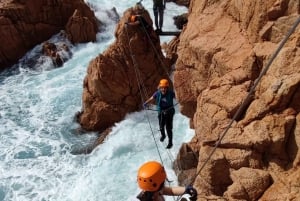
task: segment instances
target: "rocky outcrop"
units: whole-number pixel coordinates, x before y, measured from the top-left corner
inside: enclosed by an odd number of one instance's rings
[[[176,70],[174,76],[174,85],[177,98],[181,105],[181,112],[191,119],[190,124],[195,130],[195,135],[190,142],[182,146],[174,164],[181,184],[193,184],[199,192],[198,200],[295,200],[299,200],[300,154],[299,150],[300,142],[300,109],[299,98],[300,74],[298,66],[300,65],[300,33],[299,29],[291,36],[257,86],[255,93],[248,96],[251,89],[282,39],[299,16],[300,4],[294,1],[284,0],[272,0],[264,2],[258,0],[241,2],[234,0],[217,1],[191,0],[188,16],[188,23],[184,25],[182,35],[174,38],[166,49],[167,59],[161,53],[159,39],[151,27],[146,33],[142,26],[124,26],[130,14],[138,12],[132,8],[125,12],[116,29],[116,41],[102,54],[90,62],[84,82],[83,109],[78,117],[82,127],[88,130],[103,130],[123,119],[126,113],[138,110],[143,100],[150,95],[141,93],[141,88],[145,91],[154,91],[159,79],[168,75],[163,66],[169,70],[172,63],[176,61]],[[152,25],[152,21],[146,11],[138,11],[143,15],[146,21]],[[244,106],[239,116],[235,115],[241,106]]]
[[[68,34],[73,42],[85,42],[89,40],[95,40],[95,36],[98,30],[98,23],[91,9],[85,4],[83,0],[6,0],[0,2],[0,52],[0,70],[14,63],[26,53],[30,49],[37,44],[47,40],[53,35],[57,33],[65,27],[70,17],[74,14],[69,23],[68,29],[70,32]],[[78,26],[81,26],[80,33],[76,33]]]
[[[249,1],[238,1],[234,0],[218,1],[191,0],[187,24],[183,30],[177,50],[178,56],[174,78],[174,85],[178,101],[181,105],[181,112],[191,119],[191,127],[195,128],[195,135],[191,142],[186,145],[191,152],[199,154],[197,171],[187,172],[195,169],[194,163],[177,173],[181,175],[189,174],[190,181],[181,179],[182,183],[188,183],[193,181],[200,195],[198,200],[208,200],[210,196],[215,196],[215,199],[238,200],[299,200],[300,155],[299,148],[300,144],[299,119],[300,73],[299,69],[300,61],[300,26],[290,38],[280,52],[248,101],[244,101],[254,83],[283,38],[299,17],[300,6],[298,1],[280,0],[261,1],[257,0]],[[240,116],[235,118],[225,137],[220,141],[222,135],[238,110],[244,102],[245,107]],[[185,160],[185,154],[180,154],[177,160]],[[218,147],[214,149],[217,142]]]
[[[182,29],[183,27],[184,26],[185,26],[188,20],[187,21],[188,15],[186,12],[185,14],[184,14],[177,16],[173,17],[174,21],[175,26],[176,24],[177,29]]]
[[[78,118],[82,127],[87,130],[92,130],[101,131],[111,126],[116,122],[122,120],[127,113],[141,109],[143,101],[152,95],[158,85],[152,83],[158,83],[162,77],[166,78],[170,69],[161,51],[160,40],[156,34],[152,27],[152,21],[147,11],[138,7],[128,9],[124,14],[116,28],[115,35],[116,39],[114,43],[104,52],[91,61],[88,67],[87,74],[84,80],[83,103],[83,109]],[[137,13],[143,16],[146,24],[132,25],[126,25],[130,16]]]
[[[96,41],[96,31],[93,23],[89,18],[84,16],[77,8],[74,12],[74,13],[70,19],[69,20],[66,26],[66,30],[68,38],[72,43],[80,43],[92,41]]]
[[[233,184],[229,186],[227,190],[224,194],[224,196],[230,200],[257,200],[270,185],[271,183],[271,178],[268,172],[263,170],[262,170],[243,167],[237,170],[233,170],[230,174],[231,179],[233,180]]]
[[[53,43],[46,41],[47,42],[43,43],[42,48],[43,55],[47,56],[51,58],[53,63],[55,67],[61,67],[63,65],[64,61],[60,54],[59,55],[60,50],[64,50],[64,51],[69,53],[70,55],[71,53],[68,46],[65,44],[61,44],[63,45],[59,46]]]

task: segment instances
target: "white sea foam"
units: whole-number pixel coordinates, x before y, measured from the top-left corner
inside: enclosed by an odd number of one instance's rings
[[[112,1],[94,0],[89,2],[93,7],[98,18],[103,20],[107,26],[106,31],[98,34],[96,43],[79,44],[71,47],[72,57],[61,68],[49,69],[50,64],[43,62],[44,67],[39,69],[20,65],[13,70],[3,72],[0,76],[0,176],[0,201],[86,201],[104,200],[102,201],[133,200],[139,191],[136,182],[136,171],[143,162],[150,160],[160,160],[159,153],[165,166],[169,177],[176,185],[176,176],[171,168],[181,143],[189,141],[193,135],[193,130],[189,129],[188,119],[178,113],[178,107],[174,120],[174,146],[170,151],[165,150],[166,145],[158,141],[159,135],[157,120],[157,115],[155,111],[145,111],[129,114],[124,121],[116,124],[112,132],[102,145],[93,150],[90,154],[73,155],[86,148],[91,146],[96,137],[95,133],[80,135],[76,130],[79,126],[73,119],[76,112],[81,110],[82,85],[89,61],[107,48],[114,40],[114,21],[108,18],[105,11],[115,6],[120,16],[130,6],[134,5],[136,1],[110,0]],[[186,11],[186,8],[176,7],[171,3],[166,6],[176,15]],[[172,19],[168,17],[168,12],[166,12],[165,25],[166,29],[174,28]],[[142,1],[152,16],[152,0]],[[27,57],[34,57],[37,46],[33,51],[28,53]],[[153,135],[156,139],[159,152],[158,152],[155,145]],[[162,40],[170,40],[170,37],[162,37]]]

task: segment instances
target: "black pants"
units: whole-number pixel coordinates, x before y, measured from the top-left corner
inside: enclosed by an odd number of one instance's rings
[[[163,5],[159,5],[159,6],[154,5],[153,9],[155,20],[155,25],[157,29],[162,29],[163,23],[164,9]]]
[[[161,132],[162,137],[165,137],[165,127],[167,132],[167,133],[169,141],[169,144],[172,144],[172,139],[173,135],[172,131],[173,125],[173,118],[175,113],[175,109],[173,108],[166,110],[159,113],[158,117],[159,121],[160,132]]]

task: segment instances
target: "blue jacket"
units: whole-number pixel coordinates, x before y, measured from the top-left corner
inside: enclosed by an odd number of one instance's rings
[[[173,107],[173,98],[175,98],[175,93],[171,90],[168,89],[165,95],[162,94],[160,90],[156,91],[153,96],[156,101],[157,108],[159,113],[163,110],[169,109],[169,108]]]

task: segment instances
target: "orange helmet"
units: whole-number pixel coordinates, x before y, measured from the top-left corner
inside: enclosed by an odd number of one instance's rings
[[[166,173],[163,166],[158,162],[154,161],[150,161],[145,163],[139,168],[137,178],[138,184],[141,189],[145,191],[148,191],[153,192],[157,191],[166,178]]]
[[[161,79],[159,83],[159,87],[169,87],[169,81],[166,79]]]
[[[135,22],[136,20],[136,15],[131,15],[130,20],[130,22]]]

